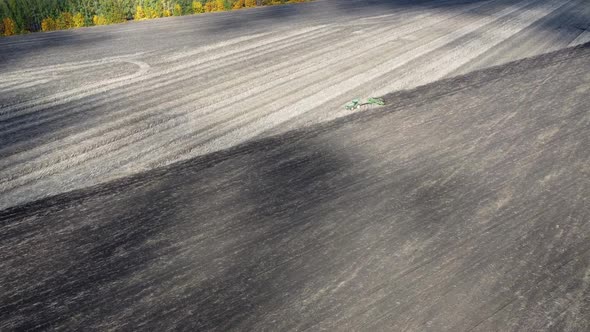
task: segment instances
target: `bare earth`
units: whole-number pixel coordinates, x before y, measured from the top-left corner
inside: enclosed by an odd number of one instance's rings
[[[354,97],[378,96],[518,59],[561,49],[589,41],[590,6],[586,0],[400,1],[343,1],[322,0],[310,3],[168,19],[68,31],[36,34],[0,39],[0,209],[92,185],[233,146],[251,139],[323,122],[349,114],[342,106]]]
[[[0,330],[115,331],[487,331],[590,332],[590,43],[585,45],[441,81],[413,90],[385,96],[392,104],[276,136],[251,141],[235,147],[99,185],[0,211]]]

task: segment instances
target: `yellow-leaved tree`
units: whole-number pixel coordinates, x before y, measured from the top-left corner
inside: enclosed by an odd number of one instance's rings
[[[100,15],[94,15],[93,18],[93,24],[96,25],[105,25],[109,24],[108,20],[104,16]]]
[[[54,19],[50,17],[43,19],[41,23],[41,27],[42,31],[52,31],[56,29],[56,23]]]
[[[72,14],[68,12],[62,12],[59,16],[56,21],[56,29],[69,29],[73,27],[74,23]]]
[[[6,36],[10,36],[15,34],[16,32],[16,25],[14,21],[10,18],[7,17],[2,20],[3,35]]]
[[[193,1],[192,4],[193,12],[196,14],[202,13],[204,12],[204,8],[201,2],[199,1]]]
[[[142,6],[137,6],[136,9],[134,17],[135,20],[142,20],[147,18],[146,15],[146,14]]]
[[[225,5],[224,0],[216,0],[215,9],[215,11],[225,11]]]
[[[148,6],[145,10],[146,14],[146,17],[150,19],[158,18],[161,16],[156,9],[149,7]]]
[[[85,25],[85,19],[83,14],[78,12],[73,17],[73,25],[75,28],[84,27]]]
[[[256,0],[245,0],[245,7],[255,7],[256,5]]]
[[[240,9],[244,7],[245,5],[245,1],[243,0],[237,0],[233,3],[232,8],[233,9]]]
[[[215,11],[215,3],[212,1],[207,1],[205,4],[204,8],[204,12],[210,12]]]
[[[179,4],[175,4],[173,10],[173,15],[176,16],[181,16],[182,14],[182,8]]]

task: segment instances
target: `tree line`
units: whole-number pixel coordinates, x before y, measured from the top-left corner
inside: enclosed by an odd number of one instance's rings
[[[302,2],[306,0],[0,0],[0,35],[8,36],[21,33],[67,29],[96,25],[103,25],[119,23],[129,20],[141,20],[172,16],[177,16],[229,10],[262,5],[272,5],[290,2]]]

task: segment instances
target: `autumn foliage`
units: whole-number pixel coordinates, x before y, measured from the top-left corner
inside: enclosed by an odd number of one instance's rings
[[[175,4],[174,6],[173,13],[174,16],[181,16],[183,14],[183,10],[181,6],[179,4]]]
[[[4,36],[10,36],[15,34],[16,32],[16,25],[14,21],[10,18],[4,18],[1,23],[0,30]]]
[[[230,10],[261,5],[270,5],[306,1],[310,0],[257,0],[217,0],[0,0],[0,35],[5,36],[28,32],[60,30],[96,25],[104,25],[124,22],[128,20],[141,20],[172,16],[179,16],[189,14],[197,14]]]
[[[76,28],[84,27],[85,25],[85,19],[83,14],[78,12],[73,17],[73,27]]]
[[[204,7],[202,3],[203,2],[197,1],[193,1],[192,4],[193,13],[195,14],[199,14],[204,12]]]
[[[110,24],[109,23],[107,18],[101,15],[94,15],[92,19],[93,24],[97,26],[104,25]]]
[[[136,9],[134,17],[135,20],[142,20],[147,18],[146,15],[145,11],[144,11],[142,6],[137,6]]]
[[[232,6],[232,9],[240,9],[244,7],[245,7],[245,1],[243,0],[238,0],[234,1],[234,2]]]
[[[41,27],[42,31],[51,31],[56,29],[56,24],[54,19],[50,17],[42,20]]]

